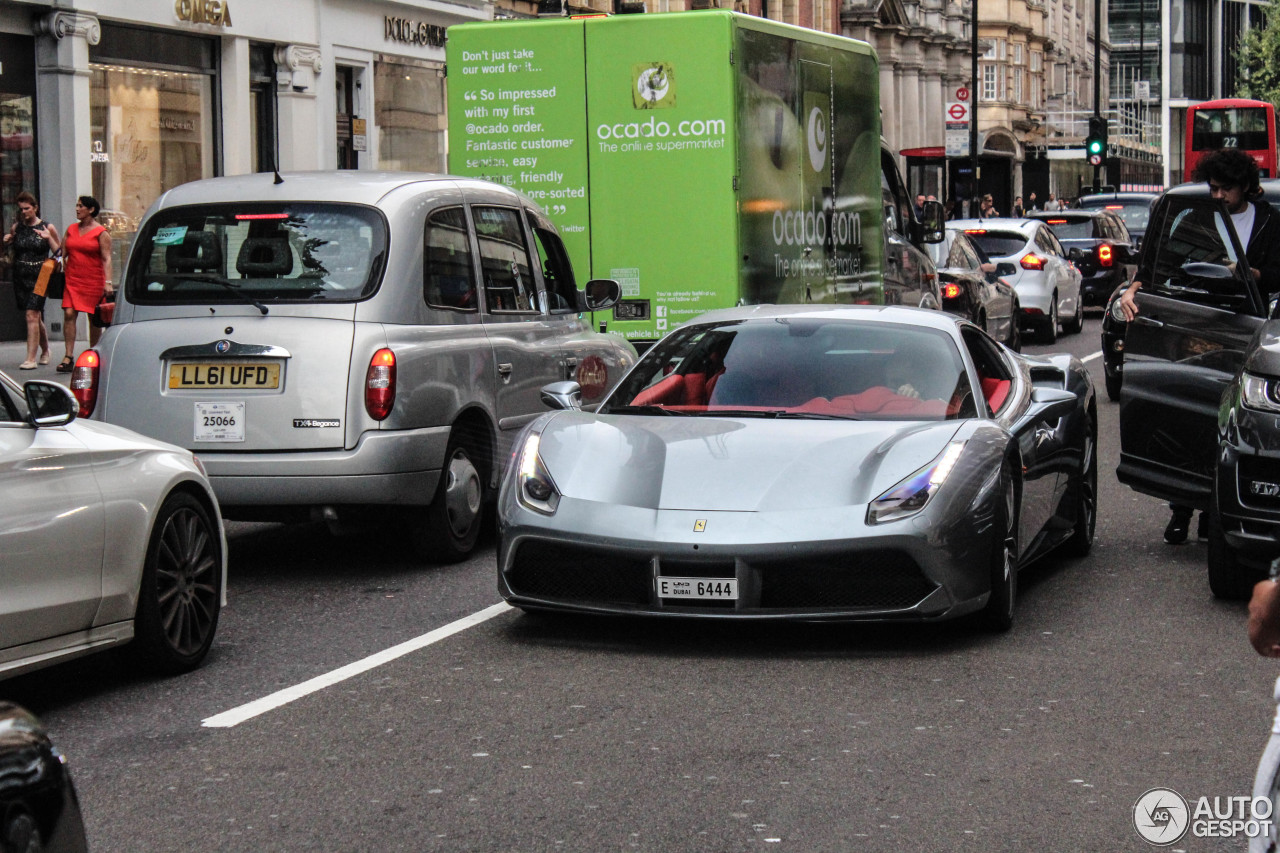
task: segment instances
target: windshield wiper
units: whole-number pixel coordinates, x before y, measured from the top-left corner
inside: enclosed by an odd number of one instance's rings
[[[689,416],[690,413],[673,410],[657,405],[625,405],[611,407],[606,411],[600,414],[649,414],[669,416]]]
[[[796,411],[786,411],[775,414],[778,419],[814,419],[837,420],[862,420],[854,415],[845,415]]]
[[[241,285],[221,276],[210,274],[184,274],[176,284],[175,288],[188,281],[204,283],[211,283],[219,285],[229,290],[243,301],[258,309],[264,315],[268,315],[268,308],[257,300],[241,292]]]

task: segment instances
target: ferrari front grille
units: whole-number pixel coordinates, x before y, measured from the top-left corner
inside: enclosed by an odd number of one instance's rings
[[[761,577],[761,607],[778,609],[805,608],[837,609],[846,608],[903,609],[915,605],[936,589],[936,585],[925,577],[916,563],[907,555],[894,551],[876,551],[816,560],[774,561],[754,564]]]
[[[532,540],[519,545],[507,581],[517,595],[584,602],[618,603],[644,605],[649,603],[653,578],[648,558],[628,558],[588,547]]]

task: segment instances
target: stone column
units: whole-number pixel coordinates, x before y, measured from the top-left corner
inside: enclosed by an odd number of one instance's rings
[[[325,132],[319,125],[316,79],[323,69],[319,47],[290,45],[276,48],[275,57],[277,68],[277,100],[280,165],[282,171],[312,170],[326,167],[333,168],[336,162],[332,144],[336,131],[332,126]],[[330,155],[327,164],[323,159],[327,151]]]
[[[97,16],[69,11],[55,11],[39,19],[35,24],[36,41],[37,137],[40,162],[40,188],[41,212],[63,230],[74,220],[72,213],[77,196],[92,193],[90,153],[94,149],[91,135],[89,69],[89,46],[99,44],[101,32]]]
[[[250,87],[249,39],[242,37],[224,37],[222,41],[221,86],[223,175],[246,175],[252,171],[254,141],[248,131],[252,126]]]
[[[64,235],[68,225],[74,222],[74,206],[78,196],[93,193],[90,155],[93,150],[91,135],[89,46],[99,44],[101,29],[96,15],[60,10],[38,18],[33,29],[36,39],[36,132],[40,171],[39,197],[42,217],[52,221]],[[51,353],[55,361],[61,357],[63,328],[61,305],[51,300],[46,302],[45,319],[49,328]],[[89,328],[84,320],[77,329],[77,350],[83,349]],[[123,271],[112,271],[118,281]]]

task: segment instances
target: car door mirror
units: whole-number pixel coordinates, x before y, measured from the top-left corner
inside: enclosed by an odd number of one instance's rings
[[[561,381],[544,386],[540,392],[540,399],[549,408],[557,410],[581,410],[581,389],[579,383],[572,381]]]
[[[1083,261],[1087,254],[1081,249],[1077,247],[1074,247],[1068,250],[1067,257],[1071,261],[1076,262]]]
[[[620,300],[621,290],[618,282],[611,279],[595,279],[588,281],[583,291],[583,306],[586,310],[594,312],[611,308]]]
[[[1010,262],[1002,262],[997,264],[996,269],[996,275],[1002,277],[1014,276],[1017,272],[1016,266]]]
[[[921,242],[927,244],[934,244],[943,242],[945,235],[945,212],[941,201],[925,201],[922,211],[921,228]]]
[[[63,426],[74,420],[79,413],[79,402],[68,388],[56,382],[41,380],[33,380],[25,383],[23,387],[25,398],[29,413],[29,422],[36,427]]]

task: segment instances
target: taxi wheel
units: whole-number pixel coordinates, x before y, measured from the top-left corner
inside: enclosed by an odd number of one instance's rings
[[[222,593],[221,541],[205,507],[187,492],[176,492],[169,495],[162,505],[152,532],[142,575],[135,621],[135,638],[132,649],[141,662],[152,670],[167,674],[186,672],[199,665],[211,646],[219,616]]]
[[[995,511],[993,523],[994,531],[990,561],[991,591],[989,600],[978,616],[986,629],[997,632],[1007,632],[1013,625],[1017,593],[1017,512],[1016,489],[1007,459],[1001,470],[1002,493]]]
[[[433,562],[446,563],[458,562],[467,558],[475,548],[483,522],[486,493],[483,474],[473,461],[473,451],[455,435],[450,438],[445,463],[433,502],[428,508],[425,528],[415,532],[414,547],[420,557]]]

